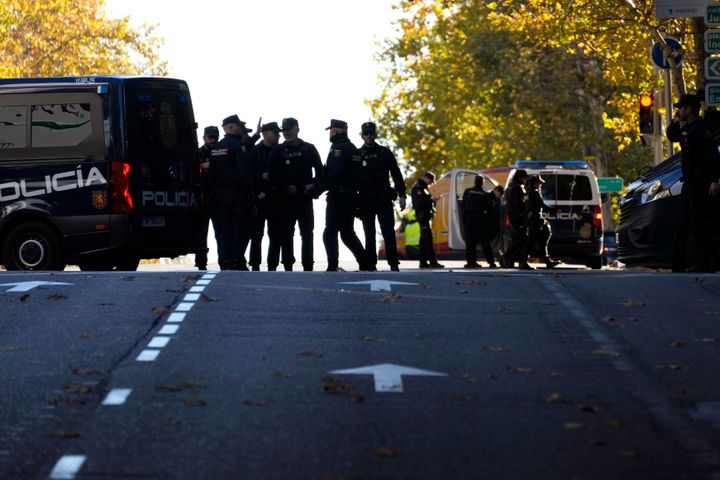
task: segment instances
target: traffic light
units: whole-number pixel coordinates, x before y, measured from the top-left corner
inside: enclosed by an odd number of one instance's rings
[[[640,95],[639,102],[639,130],[642,135],[652,135],[655,133],[654,122],[654,103],[653,96],[649,94]]]

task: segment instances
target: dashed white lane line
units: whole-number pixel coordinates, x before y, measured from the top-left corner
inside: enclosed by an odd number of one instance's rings
[[[201,279],[196,282],[196,285],[204,286],[208,285],[211,281],[211,279]]]
[[[155,360],[160,355],[160,350],[145,349],[137,356],[136,360],[143,362],[151,362]]]
[[[65,455],[58,460],[50,474],[49,478],[52,480],[73,480],[86,461],[86,455]]]
[[[185,318],[186,314],[184,313],[177,313],[175,312],[170,314],[167,320],[168,323],[178,323],[182,322]]]
[[[178,305],[175,310],[175,311],[180,312],[187,312],[193,307],[194,303],[185,302],[178,304]]]
[[[200,294],[198,293],[189,293],[187,294],[186,294],[183,300],[185,302],[194,302],[200,299]]]
[[[170,339],[170,337],[162,336],[154,336],[148,344],[148,348],[164,348],[169,343]]]
[[[173,335],[178,332],[179,326],[177,325],[166,325],[162,327],[158,333],[158,335]]]
[[[189,292],[196,293],[200,293],[204,291],[205,287],[204,285],[202,286],[194,286],[190,288]]]
[[[111,406],[115,406],[124,404],[127,399],[132,392],[132,389],[126,388],[117,388],[111,390],[105,398],[102,403],[102,405]]]

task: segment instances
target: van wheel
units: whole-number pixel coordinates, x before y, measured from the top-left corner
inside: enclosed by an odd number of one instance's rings
[[[15,227],[8,235],[3,246],[2,256],[4,264],[7,270],[63,270],[66,265],[65,254],[58,236],[48,225],[38,222],[28,222]]]
[[[588,258],[586,261],[586,266],[592,269],[601,269],[603,264],[603,260],[602,256],[595,256]]]

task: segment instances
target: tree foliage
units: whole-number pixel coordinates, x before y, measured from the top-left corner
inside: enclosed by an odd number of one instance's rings
[[[639,140],[637,127],[638,95],[656,89],[658,80],[647,52],[659,32],[673,35],[685,45],[693,45],[691,22],[684,19],[658,21],[654,16],[654,0],[459,0],[400,0],[396,6],[403,14],[398,22],[399,36],[387,42],[378,58],[386,68],[382,78],[385,86],[379,97],[369,101],[375,117],[390,133],[390,138],[416,170],[507,165],[519,159],[593,159],[597,170],[601,175],[627,173],[627,161],[637,162],[639,152],[650,161],[650,152],[635,147]],[[700,61],[690,48],[684,57],[691,80]]]
[[[109,74],[166,74],[166,63],[160,60],[157,51],[162,42],[154,33],[154,26],[144,25],[136,29],[132,27],[128,17],[117,19],[108,18],[104,9],[104,0],[3,0],[0,6],[0,77],[22,77]]]

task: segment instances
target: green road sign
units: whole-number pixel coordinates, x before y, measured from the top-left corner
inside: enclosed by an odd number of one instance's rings
[[[720,31],[715,30],[707,30],[705,33],[705,49],[707,53],[720,53]]]
[[[705,21],[706,25],[711,26],[720,26],[720,5],[708,5],[706,10]]]
[[[705,61],[705,73],[706,79],[713,80],[720,80],[720,57],[708,57]]]
[[[705,101],[706,105],[711,106],[720,106],[720,84],[707,84],[705,88]]]
[[[618,192],[622,191],[624,185],[622,178],[614,177],[601,177],[597,179],[598,181],[599,189],[600,193],[605,193]]]

